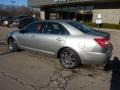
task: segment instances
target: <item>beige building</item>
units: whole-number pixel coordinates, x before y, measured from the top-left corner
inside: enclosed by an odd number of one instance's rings
[[[100,20],[100,22],[105,23],[107,23],[120,24],[120,0],[28,0],[28,4],[30,7],[39,8],[41,9],[41,18],[44,19],[75,19],[80,21],[89,22],[94,22],[95,24],[95,22]]]

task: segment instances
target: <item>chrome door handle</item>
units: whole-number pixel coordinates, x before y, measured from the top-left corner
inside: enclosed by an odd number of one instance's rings
[[[62,39],[60,38],[55,39],[58,41],[62,41]]]

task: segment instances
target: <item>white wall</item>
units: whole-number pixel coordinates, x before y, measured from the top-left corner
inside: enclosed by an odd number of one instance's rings
[[[108,23],[119,24],[120,20],[120,9],[97,9],[93,10],[93,18],[92,22],[96,23],[94,22],[96,22],[96,19],[99,13],[100,14],[102,15],[102,19],[103,23]]]

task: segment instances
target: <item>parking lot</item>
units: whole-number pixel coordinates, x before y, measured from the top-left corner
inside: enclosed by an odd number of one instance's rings
[[[79,68],[71,70],[66,69],[63,67],[61,65],[59,61],[59,60],[52,56],[40,53],[35,53],[27,51],[14,52],[14,53],[9,52],[7,45],[6,38],[6,34],[9,32],[14,30],[13,28],[1,27],[0,28],[0,90],[120,90],[120,84],[119,86],[120,80],[120,62],[118,61],[120,57],[120,31],[118,30],[104,30],[111,34],[111,42],[113,43],[114,49],[113,51],[113,55],[111,59],[112,62],[108,65],[83,65]],[[106,70],[111,70],[109,71],[104,71]]]

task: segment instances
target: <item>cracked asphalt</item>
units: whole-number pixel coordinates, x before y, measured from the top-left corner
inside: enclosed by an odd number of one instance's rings
[[[52,56],[40,53],[35,53],[27,51],[14,52],[14,53],[9,52],[7,45],[6,38],[6,34],[10,31],[15,30],[12,28],[0,27],[0,90],[102,90],[110,90],[111,83],[112,73],[111,71],[108,72],[104,71],[104,66],[106,65],[83,65],[79,68],[71,70],[66,69],[63,67],[61,65],[59,61],[59,60]],[[114,56],[120,58],[120,40],[119,35],[120,37],[120,31],[109,30],[105,30],[110,33],[111,33],[111,42],[112,42],[114,46],[113,55],[111,59],[112,61]]]

